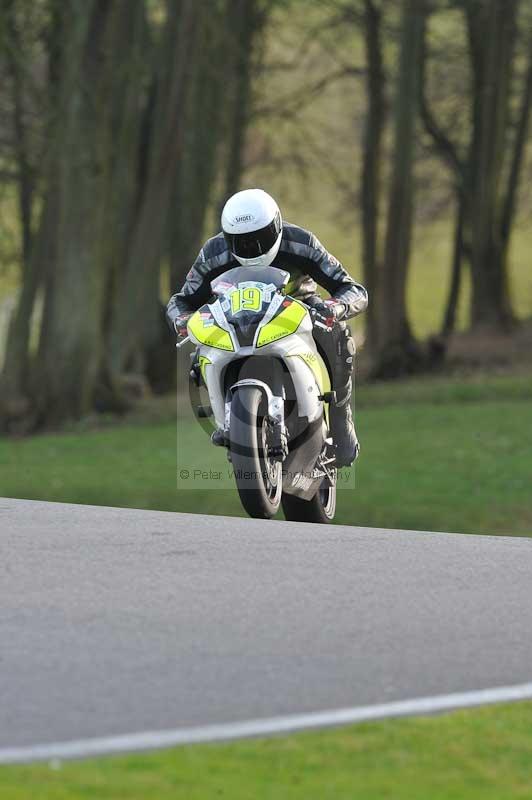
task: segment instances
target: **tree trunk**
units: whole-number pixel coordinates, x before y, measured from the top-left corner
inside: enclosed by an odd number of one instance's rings
[[[102,195],[102,203],[105,210],[105,229],[102,240],[103,259],[105,276],[105,305],[102,325],[104,342],[97,397],[97,408],[125,412],[132,400],[125,396],[122,385],[111,368],[107,343],[111,334],[115,309],[121,303],[127,303],[128,287],[126,271],[130,245],[146,179],[147,120],[153,115],[153,93],[147,88],[152,77],[152,49],[149,37],[144,2],[136,2],[132,10],[129,0],[121,0],[113,19],[110,34],[114,64],[107,71],[109,83],[107,94],[109,98],[108,106],[111,115],[106,126],[105,157],[106,170]]]
[[[260,9],[260,0],[229,0],[228,18],[233,56],[232,60],[233,70],[231,85],[234,87],[229,108],[229,138],[226,159],[224,190],[226,199],[239,190],[243,166],[243,159],[245,148],[245,136],[251,111],[251,83],[253,64],[254,43],[258,32],[264,23],[266,13]]]
[[[147,185],[143,194],[136,224],[132,235],[124,279],[127,294],[116,298],[109,339],[109,362],[113,374],[121,374],[135,355],[139,357],[159,338],[161,309],[159,297],[159,270],[166,239],[167,223],[175,174],[182,150],[183,117],[191,56],[194,51],[199,8],[193,0],[183,0],[178,4],[168,0],[168,18],[165,47],[171,64],[169,74],[161,73],[158,85],[158,100],[155,112],[155,122],[150,144]]]
[[[52,197],[56,210],[53,233],[55,255],[53,266],[46,274],[43,318],[39,349],[36,389],[40,421],[44,424],[55,423],[70,417],[79,417],[92,409],[101,373],[106,272],[113,254],[112,242],[115,198],[110,187],[114,136],[113,97],[116,86],[115,78],[124,67],[114,62],[123,30],[119,23],[127,9],[126,0],[94,0],[90,3],[70,0],[61,6],[62,40],[65,44],[61,56],[57,94],[56,123],[50,148]],[[45,254],[37,253],[36,258],[44,258]]]
[[[3,9],[5,32],[9,39],[9,46],[4,49],[10,86],[13,110],[14,155],[17,171],[17,189],[21,237],[21,288],[13,316],[10,321],[5,349],[5,359],[0,384],[0,426],[8,429],[13,425],[19,425],[30,409],[27,380],[28,376],[30,323],[38,285],[38,274],[31,260],[32,239],[33,195],[34,183],[24,111],[26,96],[24,54],[24,45],[17,21],[14,0],[8,0]]]
[[[366,335],[370,352],[375,353],[378,345],[378,305],[377,299],[379,292],[379,262],[378,241],[380,185],[382,153],[382,138],[384,126],[384,76],[381,37],[381,10],[373,0],[364,0],[364,25],[367,69],[366,86],[367,106],[363,147],[361,186],[362,232],[362,255],[364,282],[369,294],[370,301],[366,315]]]
[[[48,424],[82,415],[90,409],[97,370],[100,343],[99,332],[101,285],[100,264],[95,252],[95,238],[99,232],[94,225],[95,210],[99,201],[97,190],[97,177],[101,168],[95,150],[95,131],[98,121],[93,118],[93,109],[96,99],[94,87],[99,78],[101,44],[107,13],[103,2],[83,2],[79,0],[70,0],[64,4],[63,20],[66,43],[63,55],[59,93],[59,119],[53,144],[53,167],[57,174],[57,193],[56,260],[46,277],[43,325],[39,354],[39,414]]]
[[[206,214],[212,195],[219,166],[220,146],[226,132],[228,69],[225,65],[227,61],[228,16],[225,2],[216,5],[208,14],[201,17],[198,34],[198,46],[193,55],[193,69],[185,112],[185,128],[183,152],[177,169],[172,204],[172,210],[168,222],[169,233],[170,279],[172,291],[181,286],[202,242]],[[210,58],[204,58],[207,51]]]
[[[462,269],[464,225],[465,207],[463,195],[457,192],[456,220],[455,222],[452,261],[451,268],[451,277],[447,302],[441,332],[441,336],[444,340],[448,338],[455,328],[457,310],[461,285]]]
[[[51,180],[44,201],[37,234],[34,239],[31,255],[25,266],[19,298],[9,326],[6,345],[6,356],[0,384],[0,429],[24,432],[34,427],[37,421],[36,404],[37,389],[31,379],[32,355],[30,351],[30,338],[32,317],[38,290],[54,267],[55,261],[57,212],[56,203],[57,197]]]
[[[395,102],[393,158],[388,207],[386,239],[381,281],[382,290],[378,299],[380,310],[378,330],[378,358],[375,370],[377,376],[392,376],[413,370],[417,367],[418,354],[410,329],[406,305],[406,284],[410,250],[414,193],[413,181],[414,139],[418,108],[422,50],[422,43],[424,32],[424,3],[420,0],[404,0],[400,49],[400,59]]]
[[[509,244],[515,212],[516,201],[522,164],[527,141],[532,100],[532,37],[530,37],[530,45],[527,68],[524,79],[514,145],[502,215],[501,230],[503,244],[506,250]]]
[[[7,69],[12,88],[14,147],[14,152],[17,169],[17,182],[19,213],[22,232],[22,261],[24,267],[28,264],[30,256],[32,232],[33,187],[33,176],[30,158],[27,128],[24,117],[24,108],[26,91],[25,82],[26,67],[23,62],[23,43],[17,22],[14,0],[8,0],[3,11],[5,19],[6,33],[10,40],[9,45],[6,49]]]
[[[509,113],[509,103],[513,48],[515,38],[516,0],[493,0],[467,5],[467,18],[470,35],[474,90],[474,125],[470,188],[472,255],[471,261],[472,287],[471,322],[473,327],[507,329],[513,320],[509,297],[506,264],[506,247],[502,236],[503,198],[502,180]]]

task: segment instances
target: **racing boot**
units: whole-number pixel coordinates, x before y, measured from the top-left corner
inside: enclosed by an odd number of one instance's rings
[[[211,435],[211,441],[214,446],[225,446],[225,435],[223,429],[215,429]]]
[[[336,402],[330,404],[329,411],[330,428],[335,447],[336,463],[338,467],[350,466],[359,456],[360,447],[355,430],[352,416],[351,399],[352,382],[350,381],[341,389],[336,391]]]

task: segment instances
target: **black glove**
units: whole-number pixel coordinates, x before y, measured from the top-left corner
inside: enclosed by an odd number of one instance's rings
[[[187,336],[187,323],[190,318],[191,314],[187,313],[188,314],[182,314],[177,317],[173,320],[174,329],[178,338],[183,338]]]
[[[342,302],[332,298],[323,301],[312,306],[310,310],[316,324],[321,327],[332,328],[336,321],[342,319],[346,311],[346,305]]]

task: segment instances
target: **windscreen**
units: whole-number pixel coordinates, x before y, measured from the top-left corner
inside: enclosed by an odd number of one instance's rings
[[[267,267],[237,267],[227,271],[213,280],[211,284],[211,288],[214,294],[218,295],[225,294],[230,288],[242,283],[251,281],[268,285],[274,285],[276,289],[280,289],[287,285],[290,278],[289,273],[284,270],[269,266]]]

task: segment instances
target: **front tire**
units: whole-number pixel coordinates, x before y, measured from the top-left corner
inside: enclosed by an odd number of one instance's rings
[[[318,490],[312,499],[308,501],[304,500],[293,495],[283,494],[282,499],[282,506],[286,520],[293,521],[308,522],[322,524],[331,523],[334,518],[336,507],[336,481],[332,481],[326,476],[322,482]]]
[[[264,404],[263,392],[256,386],[242,386],[235,391],[231,404],[229,447],[237,488],[243,507],[251,517],[267,519],[273,517],[279,509],[282,491],[282,470],[281,463],[268,457],[268,419]]]

